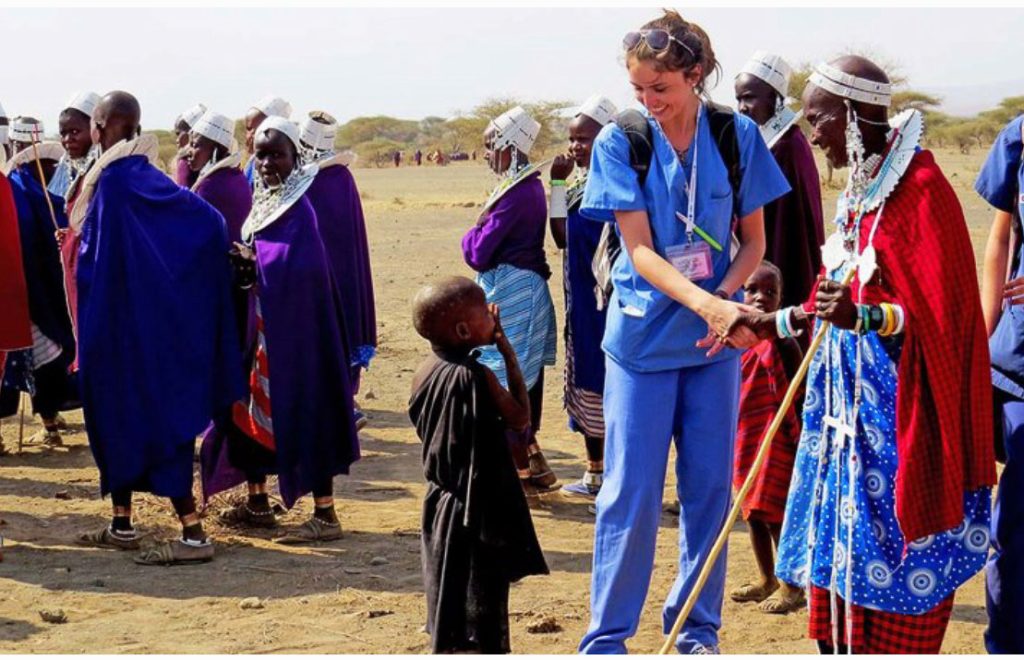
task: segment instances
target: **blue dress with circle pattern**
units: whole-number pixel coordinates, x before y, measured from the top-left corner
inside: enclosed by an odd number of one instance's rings
[[[858,606],[899,614],[922,614],[932,609],[983,568],[989,545],[990,489],[986,488],[964,494],[964,521],[955,528],[906,543],[895,516],[894,484],[897,472],[896,413],[897,367],[902,347],[902,337],[881,338],[875,331],[863,336],[861,351],[861,395],[852,444],[843,430],[854,426],[831,420],[853,410],[858,334],[831,327],[811,364],[803,416],[803,428],[789,493],[776,570],[778,578],[795,585],[834,588],[839,596]]]

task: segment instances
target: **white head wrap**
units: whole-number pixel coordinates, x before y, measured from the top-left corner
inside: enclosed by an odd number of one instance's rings
[[[275,116],[287,119],[291,116],[292,109],[291,105],[283,99],[272,95],[268,95],[253,105],[252,108],[257,109],[267,117],[273,117]]]
[[[523,153],[528,153],[532,147],[539,133],[541,125],[535,120],[520,106],[516,106],[493,120],[489,125],[495,130],[494,149],[499,151],[509,146],[513,146]]]
[[[265,120],[260,123],[255,133],[256,137],[265,134],[271,129],[279,131],[287,136],[289,140],[293,143],[297,150],[301,150],[299,129],[296,124],[280,116],[268,116]]]
[[[891,103],[891,84],[873,81],[846,73],[827,63],[819,63],[809,78],[810,83],[826,91],[842,98],[878,106],[889,107]]]
[[[8,137],[9,127],[5,125],[6,126],[0,126],[0,145],[5,145],[8,141]],[[7,115],[1,103],[0,106],[0,118],[7,118]]]
[[[183,122],[191,129],[195,127],[196,123],[203,115],[207,110],[206,106],[202,103],[198,103],[181,114],[174,123]]]
[[[222,114],[208,110],[193,124],[192,131],[215,142],[220,145],[230,150],[233,144],[235,121]]]
[[[96,107],[102,98],[96,92],[81,92],[74,95],[70,98],[65,106],[65,109],[73,109],[78,111],[91,118]]]
[[[44,125],[41,121],[37,123],[29,123],[16,118],[10,125],[10,129],[9,136],[12,141],[23,143],[42,142],[45,131]]]
[[[333,150],[338,126],[336,119],[328,113],[321,111],[311,111],[301,126],[300,133],[300,138],[303,143],[314,150],[320,152]]]
[[[7,118],[7,115],[1,103],[0,105],[0,118]]]
[[[779,56],[765,51],[757,50],[742,68],[740,72],[752,75],[770,85],[784,100],[787,96],[789,84],[792,73],[792,67]]]
[[[617,109],[613,102],[606,97],[595,94],[588,98],[577,111],[576,116],[585,115],[603,126],[612,121],[617,113]]]

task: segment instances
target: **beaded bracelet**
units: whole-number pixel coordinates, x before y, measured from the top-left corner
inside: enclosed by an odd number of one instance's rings
[[[792,318],[793,307],[777,310],[775,317],[777,335],[781,338],[789,338],[798,337],[803,334],[803,328],[795,329]]]

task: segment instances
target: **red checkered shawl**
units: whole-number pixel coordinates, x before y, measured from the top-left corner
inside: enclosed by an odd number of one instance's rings
[[[880,274],[865,290],[862,303],[894,302],[902,305],[907,317],[902,356],[899,365],[896,409],[898,464],[895,495],[897,521],[907,541],[955,527],[963,521],[963,493],[995,484],[989,352],[981,310],[975,262],[971,243],[960,202],[929,151],[919,151],[885,204],[881,224],[874,239]],[[866,246],[876,214],[865,215],[860,229],[862,251]],[[859,283],[854,279],[853,290],[856,301]]]

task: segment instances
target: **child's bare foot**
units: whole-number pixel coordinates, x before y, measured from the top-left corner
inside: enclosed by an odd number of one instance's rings
[[[731,592],[730,597],[734,602],[762,602],[778,590],[780,586],[778,580],[773,579],[759,583],[751,583],[745,584]]]

